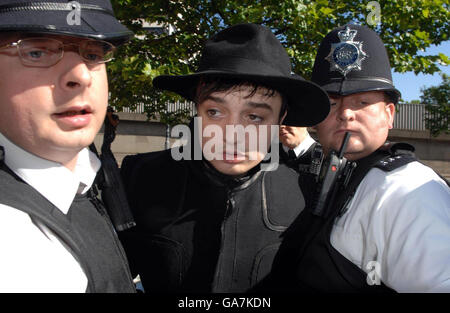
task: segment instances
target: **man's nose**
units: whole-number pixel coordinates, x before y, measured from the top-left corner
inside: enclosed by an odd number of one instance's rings
[[[355,117],[355,113],[354,111],[348,103],[344,101],[343,100],[341,104],[340,104],[337,116],[338,120],[345,121],[353,121]]]
[[[237,144],[241,144],[245,142],[245,129],[246,125],[244,125],[239,115],[235,114],[230,114],[226,121],[224,141],[227,146],[230,145],[236,146]]]
[[[73,90],[79,88],[84,88],[90,86],[92,82],[92,75],[91,71],[88,66],[77,52],[67,51],[64,56],[59,65],[63,67],[63,72],[60,83],[62,88],[68,90]]]

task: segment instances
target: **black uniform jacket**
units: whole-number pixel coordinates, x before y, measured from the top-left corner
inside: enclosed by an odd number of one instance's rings
[[[268,275],[281,240],[280,236],[304,207],[304,200],[298,184],[298,173],[281,163],[275,171],[261,171],[259,164],[244,177],[234,178],[220,174],[203,161],[175,161],[171,156],[170,149],[165,151],[129,156],[125,158],[122,164],[122,173],[129,202],[135,218],[137,226],[122,233],[121,237],[133,272],[140,275],[145,291],[200,292],[244,292]]]

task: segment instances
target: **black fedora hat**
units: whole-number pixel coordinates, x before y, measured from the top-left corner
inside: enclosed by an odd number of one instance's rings
[[[172,91],[190,100],[194,100],[195,90],[200,77],[208,76],[234,78],[272,88],[283,94],[288,99],[288,114],[285,123],[294,126],[312,126],[323,120],[329,114],[329,99],[326,92],[317,85],[298,76],[294,76],[291,71],[291,63],[287,52],[269,28],[255,24],[239,24],[230,27],[218,33],[209,40],[203,49],[199,67],[195,74],[175,76],[164,75],[156,77],[153,81],[154,86],[161,89]]]
[[[386,49],[381,39],[376,32],[367,27],[359,25],[348,24],[343,26],[335,28],[325,36],[320,45],[315,61],[312,74],[312,81],[318,84],[329,93],[344,96],[356,93],[370,91],[383,91],[388,92],[392,99],[396,103],[400,97],[400,92],[394,87],[392,79],[390,63]]]
[[[51,34],[57,34],[83,37],[108,41],[118,45],[128,40],[134,34],[122,25],[119,22],[115,17],[109,0],[79,0],[75,1],[53,0],[44,1],[40,0],[27,1],[21,0],[2,0],[0,3],[0,31],[14,31]]]

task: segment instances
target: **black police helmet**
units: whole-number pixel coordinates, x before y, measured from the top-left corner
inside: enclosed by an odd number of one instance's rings
[[[383,43],[379,36],[372,30],[364,26],[348,24],[341,27],[336,28],[326,35],[319,48],[315,61],[312,74],[312,81],[319,85],[330,94],[345,96],[351,94],[369,91],[384,91],[394,103],[397,103],[402,94],[394,87],[392,80],[391,69],[387,52]]]

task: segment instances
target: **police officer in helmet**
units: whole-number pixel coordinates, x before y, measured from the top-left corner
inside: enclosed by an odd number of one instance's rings
[[[388,132],[393,126],[395,107],[401,94],[393,85],[387,52],[379,36],[367,27],[349,24],[332,30],[323,40],[319,48],[313,69],[312,80],[327,91],[331,100],[331,110],[327,118],[316,126],[318,138],[326,154],[340,149],[346,132],[351,134],[343,157],[356,164],[347,186],[338,190],[328,215],[313,214],[315,202],[311,201],[287,231],[273,268],[273,280],[270,285],[271,289],[279,290],[321,292],[450,292],[450,191],[446,183],[430,168],[417,161],[408,145],[385,146]]]

